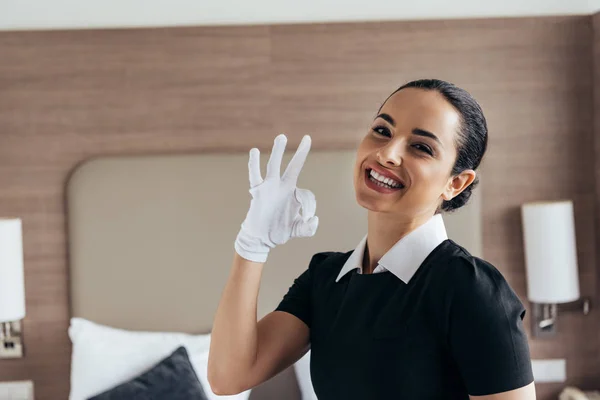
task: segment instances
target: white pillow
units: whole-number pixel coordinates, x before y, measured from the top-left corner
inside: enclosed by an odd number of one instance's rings
[[[189,354],[192,365],[209,400],[248,400],[250,390],[233,396],[218,396],[213,393],[207,380],[207,367],[210,342],[210,334],[202,335],[191,335],[182,333],[129,331],[105,326],[80,318],[72,318],[69,333],[73,346],[72,352],[70,400],[84,400],[136,377],[168,356],[179,346],[185,346]]]
[[[313,387],[310,372],[310,349],[303,357],[294,364],[294,368],[296,375],[297,380],[302,396],[302,400],[318,400]]]

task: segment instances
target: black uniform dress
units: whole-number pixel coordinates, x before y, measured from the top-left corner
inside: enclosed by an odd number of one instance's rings
[[[468,399],[470,395],[484,395],[508,391],[525,386],[533,381],[529,349],[522,321],[525,313],[523,305],[497,269],[486,261],[473,256],[452,240],[446,239],[430,253],[407,284],[388,271],[374,274],[360,274],[355,270],[346,274],[336,283],[336,278],[352,251],[345,253],[331,252],[314,254],[307,270],[297,278],[276,310],[290,313],[303,321],[310,329],[311,353],[311,375],[315,392],[320,400],[385,399]]]

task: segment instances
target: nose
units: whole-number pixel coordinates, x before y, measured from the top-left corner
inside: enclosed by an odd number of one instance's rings
[[[401,144],[396,141],[390,141],[384,146],[380,148],[377,152],[376,156],[379,163],[386,166],[391,167],[396,167],[402,165],[402,155]]]

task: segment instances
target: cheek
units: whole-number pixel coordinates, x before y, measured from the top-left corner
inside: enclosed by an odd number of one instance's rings
[[[357,148],[357,154],[358,158],[361,158],[370,151],[370,144],[367,136],[365,136],[360,143]]]
[[[420,191],[427,192],[435,192],[437,196],[440,193],[445,189],[449,176],[449,169],[444,165],[440,165],[440,163],[427,162],[423,163],[416,163],[413,170],[414,172],[414,178]]]
[[[355,177],[361,172],[362,166],[365,161],[367,158],[370,152],[367,145],[366,144],[364,138],[363,140],[358,147],[356,153],[354,168],[354,173]]]

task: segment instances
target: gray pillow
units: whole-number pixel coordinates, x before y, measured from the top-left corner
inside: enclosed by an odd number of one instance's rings
[[[93,397],[87,400],[208,400],[189,359],[187,351],[183,346],[178,348],[169,356],[147,371],[135,378],[114,388]]]

